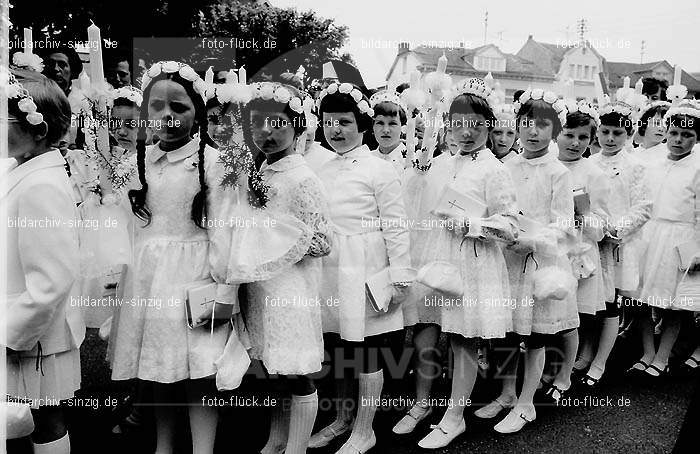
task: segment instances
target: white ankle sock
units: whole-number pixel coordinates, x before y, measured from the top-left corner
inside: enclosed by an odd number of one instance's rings
[[[269,437],[266,444],[261,450],[261,454],[277,454],[283,450],[288,441],[290,422],[290,412],[284,409],[285,403],[282,401],[272,409]]]
[[[314,393],[304,396],[293,395],[290,414],[289,437],[286,445],[285,454],[305,454],[314,424],[318,407],[318,396],[316,390]]]
[[[39,444],[33,443],[34,453],[37,454],[70,454],[71,449],[70,444],[70,440],[67,432],[63,437],[52,442]]]
[[[381,393],[383,386],[383,370],[367,374],[360,374],[359,379],[359,398],[357,415],[349,441],[354,441],[363,442],[371,438],[373,433],[373,422],[377,407],[377,402],[381,397]]]

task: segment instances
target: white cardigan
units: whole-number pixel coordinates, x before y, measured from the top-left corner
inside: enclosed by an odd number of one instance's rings
[[[70,183],[64,167],[65,161],[58,150],[51,150],[16,167],[3,177],[4,183],[0,185],[0,211],[7,216],[3,226],[7,231],[7,270],[7,294],[0,303],[4,305],[7,322],[7,337],[5,346],[29,356],[36,356],[40,342],[43,356],[79,348],[85,334],[85,330],[80,307],[70,303],[72,291],[79,268],[78,233],[76,223],[80,219],[73,197]]]

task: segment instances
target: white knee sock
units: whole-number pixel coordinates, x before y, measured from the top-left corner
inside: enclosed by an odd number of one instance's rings
[[[285,454],[305,454],[314,424],[318,407],[318,396],[316,390],[314,393],[304,396],[293,395],[290,415],[289,436],[286,446]]]
[[[70,444],[70,440],[67,432],[63,437],[52,442],[39,444],[33,443],[34,453],[37,454],[70,454],[71,449]]]
[[[619,317],[615,316],[616,317],[607,317],[603,320],[601,330],[597,353],[592,363],[588,373],[593,378],[598,379],[603,375],[606,365],[607,360],[614,346],[617,336],[619,321]]]
[[[377,407],[377,403],[381,397],[381,393],[383,386],[383,371],[381,370],[372,373],[359,375],[359,398],[357,415],[350,439],[352,441],[356,440],[361,443],[371,438],[373,433],[373,422]]]
[[[272,408],[270,428],[269,436],[266,445],[260,450],[261,454],[278,454],[283,451],[288,442],[288,438],[290,422],[290,412],[284,408],[285,403],[283,398],[277,405]]]

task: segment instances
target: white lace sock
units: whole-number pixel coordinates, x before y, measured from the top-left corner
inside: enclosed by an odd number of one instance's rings
[[[39,444],[33,443],[34,453],[37,454],[70,454],[71,449],[70,440],[67,432],[64,436],[52,442]]]
[[[363,373],[359,375],[359,398],[357,416],[352,431],[351,435],[346,444],[350,444],[357,447],[362,446],[374,437],[373,428],[373,422],[377,407],[377,402],[380,398],[384,380],[383,375],[383,371],[381,370],[371,373]]]
[[[269,436],[265,446],[260,451],[261,454],[278,454],[283,451],[288,442],[288,436],[290,424],[290,412],[284,409],[284,401],[283,399],[274,406],[272,410]]]
[[[314,424],[318,407],[318,396],[316,390],[314,393],[304,396],[292,395],[292,401],[289,428],[289,436],[284,454],[305,454]]]

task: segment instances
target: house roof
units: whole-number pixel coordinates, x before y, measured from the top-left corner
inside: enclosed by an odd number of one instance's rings
[[[606,67],[606,71],[608,82],[611,87],[622,87],[624,76],[629,76],[632,87],[641,78],[649,76],[651,71],[659,65],[664,64],[673,69],[673,66],[665,60],[644,63],[607,62]],[[687,87],[691,91],[700,91],[700,81],[698,80],[689,73],[682,71],[681,76],[681,83]]]
[[[580,44],[557,44],[547,43],[535,40],[531,34],[526,42],[516,55],[533,61],[540,66],[543,71],[553,76],[558,73],[563,59],[566,54],[573,49],[580,47]],[[595,48],[589,41],[586,40],[585,47],[595,54],[605,65],[605,59]],[[534,59],[530,54],[533,52],[537,53]]]
[[[421,64],[428,67],[432,67],[437,65],[437,61],[444,53],[448,61],[447,72],[454,71],[468,71],[487,72],[476,69],[472,64],[474,55],[484,48],[494,46],[506,59],[506,73],[518,73],[524,75],[531,75],[543,77],[551,76],[532,62],[516,55],[503,52],[491,43],[487,45],[469,49],[462,48],[450,49],[446,49],[433,47],[419,46],[408,52],[412,52]]]

